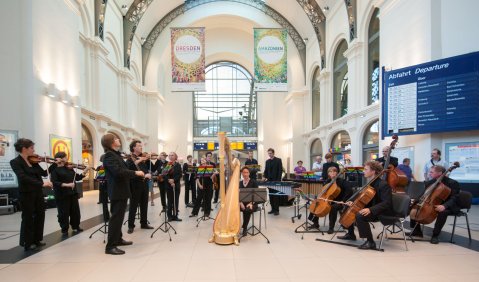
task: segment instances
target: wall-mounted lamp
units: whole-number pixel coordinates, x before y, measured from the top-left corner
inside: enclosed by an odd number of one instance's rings
[[[80,96],[73,96],[72,98],[71,96],[73,107],[76,108],[80,108],[81,106]]]
[[[70,100],[70,98],[67,91],[65,90],[59,92],[60,96],[59,97],[61,102],[65,104],[69,104]]]
[[[140,40],[142,45],[146,40],[146,38],[145,37],[141,37]]]
[[[55,98],[57,95],[57,91],[55,87],[55,84],[51,83],[47,85],[45,89],[45,93],[43,93],[47,96],[51,98]]]
[[[308,38],[304,38],[303,40],[306,45],[309,39]]]
[[[329,11],[329,6],[325,6],[324,8],[323,6],[323,12]]]

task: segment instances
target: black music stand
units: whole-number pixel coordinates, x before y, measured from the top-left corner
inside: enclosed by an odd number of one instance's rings
[[[338,241],[333,241],[333,240],[336,236],[338,232],[341,232],[346,229],[341,225],[340,225],[338,229],[336,229],[332,237],[328,240],[324,239],[316,238],[316,241],[324,242],[326,243],[330,243],[334,244],[341,245],[358,248],[361,245],[357,244],[344,242]],[[377,248],[373,250],[384,252],[384,249]],[[354,222],[353,224],[355,224]],[[374,226],[373,227],[374,229]]]
[[[108,206],[108,202],[109,202],[107,189],[105,181],[100,181],[99,186],[100,199],[102,204],[103,215],[103,219],[104,221],[103,225],[96,230],[92,233],[90,234],[89,238],[91,239],[94,234],[98,232],[100,232],[104,234],[104,238],[103,243],[106,243],[106,235],[108,232],[108,224],[110,216]]]
[[[162,210],[159,215],[161,216],[162,212],[164,215],[164,220],[162,224],[152,232],[150,238],[153,238],[154,234],[159,230],[160,230],[164,233],[168,233],[170,243],[172,241],[170,233],[170,228],[171,230],[172,228],[176,235],[177,233],[176,231],[168,221],[167,214],[166,210]]]
[[[239,196],[240,202],[247,202],[264,203],[267,201],[268,189],[266,188],[241,188]],[[248,234],[252,236],[261,235],[266,239],[268,244],[270,243],[269,239],[261,232],[261,224],[258,229],[255,225],[254,218],[255,211],[253,211],[251,217],[252,215],[252,226],[247,229]],[[243,236],[239,237],[239,241],[240,241]]]
[[[324,232],[320,229],[311,230],[313,229],[311,228],[313,224],[309,223],[308,218],[308,214],[309,210],[310,202],[308,199],[305,204],[299,209],[303,209],[304,207],[305,213],[305,222],[300,225],[295,229],[295,233],[300,233],[302,234],[301,239],[304,239],[304,233],[320,233],[324,236]],[[302,230],[299,229],[303,228],[302,229]]]

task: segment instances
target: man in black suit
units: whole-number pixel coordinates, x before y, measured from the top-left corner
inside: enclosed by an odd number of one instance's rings
[[[246,236],[249,222],[252,213],[256,211],[258,207],[257,203],[251,202],[240,202],[240,208],[243,213],[242,236]],[[240,187],[238,188],[258,188],[258,184],[257,183],[254,179],[250,178],[250,170],[248,167],[244,167],[241,169],[241,173],[243,178],[240,182]]]
[[[33,245],[40,247],[46,244],[42,242],[43,236],[45,213],[45,208],[42,188],[47,187],[52,188],[53,184],[49,181],[43,181],[42,176],[47,176],[47,171],[40,167],[39,163],[31,163],[27,158],[34,155],[34,142],[28,139],[20,138],[14,145],[15,149],[20,155],[10,161],[11,168],[17,176],[19,187],[19,201],[22,211],[21,236],[20,245],[24,246],[25,251],[29,251],[34,249]]]
[[[266,161],[264,175],[266,181],[281,181],[282,177],[282,162],[280,158],[275,157],[275,152],[273,148],[269,148],[267,152],[268,152],[269,159]],[[279,211],[280,199],[278,195],[270,195],[271,210],[269,214],[279,215]],[[273,189],[269,189],[270,193],[271,192],[277,193],[278,191]]]
[[[392,215],[392,192],[391,188],[387,183],[387,182],[376,176],[381,173],[382,167],[377,161],[367,161],[364,166],[364,177],[368,179],[368,182],[377,177],[374,182],[370,184],[376,192],[374,197],[367,206],[359,211],[356,215],[356,223],[359,232],[360,238],[366,238],[367,240],[364,244],[360,245],[358,249],[376,249],[376,245],[372,234],[369,222],[378,221],[378,215]],[[354,234],[354,223],[348,229],[348,233],[343,236],[339,236],[338,239],[352,240],[356,240],[356,236]],[[352,199],[345,204],[351,206],[354,200]]]
[[[182,175],[182,170],[181,166],[177,161],[178,156],[175,152],[171,152],[168,156],[169,161],[167,165],[169,167],[167,175],[165,179],[167,190],[167,197],[168,201],[167,214],[169,221],[183,221],[178,217],[179,203],[180,189],[181,187],[180,182]]]
[[[376,161],[380,163],[383,167],[384,168],[385,163],[388,156],[390,156],[390,160],[389,164],[391,164],[396,168],[398,165],[398,158],[391,156],[390,155],[390,148],[389,146],[385,146],[382,151],[383,155],[383,157],[377,159]]]
[[[446,176],[444,176],[441,182],[443,184],[451,189],[451,192],[447,199],[440,205],[436,205],[435,209],[438,213],[435,223],[432,236],[430,242],[433,244],[438,244],[439,242],[438,237],[447,220],[448,215],[456,213],[460,210],[460,208],[457,203],[457,197],[460,191],[460,186],[458,182]],[[437,165],[431,167],[429,171],[429,176],[431,180],[425,182],[425,187],[428,187],[434,183],[438,178],[442,176],[446,171],[445,167]],[[411,236],[423,237],[423,235],[419,225],[413,220],[410,221],[410,226],[414,228],[412,232],[407,234]]]
[[[125,241],[122,237],[121,227],[123,222],[128,199],[131,197],[130,184],[130,180],[136,177],[144,177],[145,175],[143,171],[133,171],[129,169],[118,150],[121,146],[120,140],[113,133],[106,133],[101,140],[101,144],[105,151],[103,164],[105,169],[107,186],[111,204],[110,208],[111,214],[109,222],[108,241],[105,250],[105,254],[121,255],[126,252],[116,247],[119,246],[131,245],[132,241]]]
[[[327,153],[325,156],[326,162],[323,164],[322,171],[321,179],[325,181],[328,179],[328,171],[330,167],[334,167],[338,170],[336,171],[340,171],[339,166],[336,162],[333,162],[333,156],[331,153]]]
[[[183,175],[185,186],[185,193],[184,200],[186,207],[190,207],[193,208],[196,201],[196,175],[195,171],[196,167],[196,162],[193,162],[193,158],[190,154],[187,157],[187,162],[183,164]],[[192,197],[192,202],[189,201],[189,196],[190,192],[188,191],[191,191]]]
[[[131,156],[126,162],[129,169],[133,171],[142,171],[145,175],[145,177],[136,177],[130,180],[131,197],[130,200],[128,222],[128,229],[127,233],[129,234],[133,233],[135,226],[135,220],[137,209],[140,206],[140,224],[141,229],[153,229],[153,227],[148,224],[147,216],[148,210],[148,194],[149,190],[147,181],[151,179],[151,173],[149,173],[149,169],[146,163],[147,157],[142,155],[143,148],[142,146],[142,142],[138,140],[133,140],[129,145]]]

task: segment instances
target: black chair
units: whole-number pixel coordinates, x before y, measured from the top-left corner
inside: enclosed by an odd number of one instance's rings
[[[412,199],[417,199],[423,195],[425,191],[425,187],[426,189],[424,182],[419,182],[411,181],[407,187],[406,190],[406,194]]]
[[[472,201],[472,195],[470,192],[464,191],[460,191],[460,192],[457,197],[456,202],[459,205],[460,209],[457,213],[453,214],[450,215],[454,217],[454,221],[450,242],[454,244],[453,239],[455,231],[457,217],[465,216],[466,220],[468,233],[469,237],[469,241],[471,241],[471,234],[469,222],[468,217],[468,213],[471,207]]]
[[[380,241],[379,249],[381,249],[384,240],[384,236],[391,226],[398,226],[403,235],[406,251],[408,250],[404,228],[403,224],[409,212],[409,207],[411,199],[408,195],[399,193],[392,193],[392,207],[394,215],[390,216],[384,215],[380,215],[379,218],[380,222],[383,224],[383,228]]]

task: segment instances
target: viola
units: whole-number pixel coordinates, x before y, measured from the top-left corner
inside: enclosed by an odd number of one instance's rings
[[[310,206],[310,212],[314,214],[314,215],[318,217],[323,217],[330,213],[331,207],[331,201],[335,199],[341,192],[341,188],[337,185],[336,181],[338,177],[342,174],[342,169],[331,181],[331,182],[324,186],[321,190],[316,200],[314,200]]]
[[[411,209],[410,214],[410,219],[422,224],[429,224],[433,222],[437,217],[438,213],[435,209],[435,206],[439,205],[446,201],[449,196],[451,192],[451,189],[442,183],[442,179],[453,170],[461,166],[460,165],[459,162],[455,162],[452,166],[439,177],[434,183],[427,187],[424,193],[418,201],[414,203]]]

